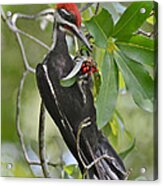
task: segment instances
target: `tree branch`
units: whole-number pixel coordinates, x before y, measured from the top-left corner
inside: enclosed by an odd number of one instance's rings
[[[34,15],[28,15],[24,14],[16,13],[13,15],[11,20],[12,24],[13,25],[14,25],[16,31],[25,36],[36,42],[36,43],[49,50],[50,50],[50,47],[48,46],[44,43],[35,37],[19,29],[18,28],[16,25],[18,19],[28,19],[26,20],[30,19],[34,19],[34,20],[42,16],[47,16],[49,15],[54,16],[54,9],[46,9],[46,10],[40,12]],[[53,12],[51,11],[53,10]]]
[[[19,34],[21,34],[29,38],[48,50],[51,48],[44,43],[38,39],[31,35],[17,28],[16,24],[18,19],[20,18],[25,19],[34,19],[38,18],[42,16],[49,16],[49,15],[53,16],[54,14],[54,9],[47,9],[38,13],[34,15],[28,15],[16,13],[9,19],[10,18],[7,18],[2,8],[1,6],[1,14],[3,21],[5,21],[11,31],[12,30],[15,34],[17,39],[21,52],[23,60],[23,63],[26,70],[30,72],[35,73],[35,69],[30,66],[28,62],[24,47],[22,40]]]
[[[32,73],[35,73],[35,69],[30,66],[28,62],[24,47],[23,42],[22,44],[22,40],[19,34],[17,33],[19,32],[14,33],[16,34],[17,40],[18,41],[22,56],[24,64],[24,68],[28,71]]]
[[[30,161],[27,154],[24,141],[23,136],[23,134],[20,127],[20,117],[21,101],[21,94],[24,86],[24,82],[28,74],[28,71],[25,71],[23,74],[22,78],[21,78],[19,86],[17,95],[16,110],[16,125],[17,133],[20,141],[20,145],[21,144],[24,156],[27,162],[31,162]]]
[[[98,14],[99,8],[100,7],[100,3],[98,3],[96,4],[95,15],[97,15]]]
[[[20,47],[21,52],[23,60],[23,62],[25,69],[26,70],[30,72],[35,73],[35,69],[34,69],[31,67],[30,66],[27,59],[24,47],[20,36],[16,29],[16,26],[12,24],[10,20],[6,18],[8,17],[5,16],[5,14],[2,8],[1,9],[1,14],[6,23],[11,30],[15,33],[18,43]]]
[[[24,141],[23,134],[21,130],[20,123],[20,117],[21,101],[21,96],[24,85],[24,82],[28,74],[28,71],[25,71],[23,74],[22,78],[21,78],[19,86],[17,95],[16,110],[16,124],[17,134],[19,138],[20,144],[21,145],[24,157],[27,163],[30,165],[30,163],[31,163],[27,153]],[[32,175],[33,173],[31,169]]]
[[[149,37],[149,39],[152,35],[152,33],[143,31],[144,30],[139,29],[136,33],[136,34],[146,36],[144,37]]]
[[[43,102],[41,102],[40,111],[39,126],[39,139],[38,137],[39,145],[39,153],[41,164],[41,168],[42,166],[43,173],[46,178],[50,178],[50,173],[48,169],[48,165],[46,159],[46,155],[45,140],[45,110]]]
[[[47,165],[52,167],[55,168],[59,166],[61,166],[62,168],[63,164],[61,163],[56,163],[48,162],[47,160]],[[43,165],[39,162],[30,160],[29,164],[32,165],[41,166]]]
[[[27,37],[32,40],[36,43],[48,50],[52,49],[51,48],[43,42],[35,37],[17,28],[17,32]]]

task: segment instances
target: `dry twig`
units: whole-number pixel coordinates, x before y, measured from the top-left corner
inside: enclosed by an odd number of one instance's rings
[[[98,3],[96,4],[95,15],[97,15],[98,14],[99,8],[100,7],[100,3]]]
[[[142,30],[139,29],[136,33],[136,34],[146,36],[144,37],[149,37],[149,39],[152,35],[152,33],[148,32],[146,32]]]
[[[46,178],[49,178],[50,177],[50,173],[48,169],[48,165],[46,159],[46,154],[45,139],[45,108],[43,102],[41,102],[40,111],[39,126],[39,134],[38,138],[39,142],[39,153],[41,164],[41,168],[42,166],[43,173]]]
[[[28,164],[30,163],[30,160],[28,156],[28,153],[27,153],[24,141],[23,134],[21,130],[20,123],[20,118],[21,102],[21,96],[24,85],[24,82],[28,74],[28,71],[25,71],[23,74],[22,78],[21,78],[18,90],[17,96],[16,111],[16,126],[17,132],[20,142],[21,146],[23,151],[24,157]]]

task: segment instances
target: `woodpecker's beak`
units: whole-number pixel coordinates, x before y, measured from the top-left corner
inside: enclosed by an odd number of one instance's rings
[[[91,52],[92,50],[92,48],[89,42],[83,33],[81,29],[76,29],[75,28],[74,33],[86,46]]]

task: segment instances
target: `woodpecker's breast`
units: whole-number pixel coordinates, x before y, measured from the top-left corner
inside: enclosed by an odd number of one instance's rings
[[[73,69],[73,62],[71,58],[68,54],[67,49],[64,48],[64,45],[61,50],[61,47],[57,48],[56,47],[51,51],[49,53],[46,57],[43,62],[43,65],[45,65],[49,74],[52,74],[50,75],[54,76],[54,80],[57,81],[61,80],[64,77]]]

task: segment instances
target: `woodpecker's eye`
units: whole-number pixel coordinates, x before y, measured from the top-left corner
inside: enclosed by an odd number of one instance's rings
[[[76,19],[75,15],[69,12],[64,9],[58,9],[58,12],[62,18],[71,23],[76,24]]]

